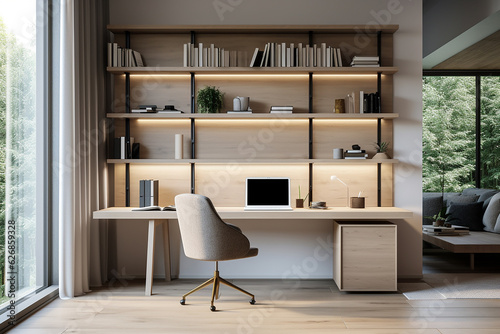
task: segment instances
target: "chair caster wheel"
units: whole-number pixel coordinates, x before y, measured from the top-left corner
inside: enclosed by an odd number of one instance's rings
[[[256,303],[255,299],[252,298],[249,303],[252,305],[254,305]]]
[[[185,299],[181,299],[180,302],[181,305],[185,305]]]
[[[212,312],[215,311],[216,311],[216,307],[215,306],[211,306],[210,309]]]

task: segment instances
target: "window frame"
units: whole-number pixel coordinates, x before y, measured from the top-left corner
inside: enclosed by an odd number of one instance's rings
[[[481,116],[481,77],[490,76],[500,76],[500,70],[423,70],[423,77],[430,76],[467,76],[475,78],[475,129],[476,133],[475,140],[475,188],[481,188]]]
[[[58,231],[57,208],[57,181],[53,174],[54,149],[57,145],[55,136],[57,125],[54,115],[57,105],[57,87],[58,67],[57,36],[59,29],[59,0],[36,0],[36,27],[37,31],[36,46],[36,80],[37,90],[36,99],[37,135],[37,154],[36,158],[37,177],[36,183],[37,187],[36,193],[37,207],[36,211],[37,223],[36,239],[44,241],[36,246],[36,252],[41,255],[36,258],[37,267],[36,272],[38,289],[29,295],[15,301],[15,324],[8,317],[7,309],[8,305],[0,310],[2,317],[0,324],[0,333],[11,328],[58,297],[58,267],[56,266],[58,257],[57,239]]]

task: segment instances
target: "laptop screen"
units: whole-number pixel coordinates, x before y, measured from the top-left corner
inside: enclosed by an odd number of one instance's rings
[[[290,206],[290,182],[289,178],[268,177],[260,178],[246,178],[246,206]]]

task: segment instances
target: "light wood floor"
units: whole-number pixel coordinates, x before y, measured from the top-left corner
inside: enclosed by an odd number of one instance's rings
[[[175,280],[169,283],[157,279],[154,285],[154,296],[144,297],[144,281],[117,281],[113,285],[98,289],[84,296],[69,300],[55,300],[47,306],[9,332],[15,334],[104,333],[108,334],[151,333],[218,333],[229,334],[280,333],[393,334],[397,333],[414,334],[500,334],[500,299],[407,300],[402,293],[340,293],[332,280],[308,280],[292,281],[270,280],[234,280],[236,284],[256,294],[257,305],[249,305],[247,296],[224,286],[221,289],[221,299],[216,302],[217,312],[209,311],[209,288],[188,297],[186,305],[180,306],[180,296],[200,282],[196,280]],[[431,250],[424,253],[424,275],[439,272],[470,272],[468,265],[468,256]],[[477,272],[498,271],[499,255],[493,258],[487,255],[479,256]]]

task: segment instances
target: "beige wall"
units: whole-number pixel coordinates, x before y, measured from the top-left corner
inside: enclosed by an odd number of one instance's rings
[[[157,24],[161,25],[192,24],[351,24],[400,24],[400,29],[394,36],[394,65],[400,68],[394,79],[394,111],[401,116],[394,121],[394,156],[402,162],[395,167],[395,206],[413,210],[414,219],[398,222],[398,277],[420,277],[422,273],[421,226],[421,165],[422,99],[421,73],[422,69],[422,0],[197,0],[167,1],[161,0],[110,0],[110,24]],[[224,263],[221,269],[227,277],[261,277],[280,278],[284,277],[321,278],[332,277],[332,257],[317,256],[331,239],[332,227],[331,222],[281,221],[238,221],[238,225],[242,227],[254,245],[260,248],[260,254],[257,258]],[[117,238],[118,272],[134,276],[144,276],[145,265],[146,224],[120,222],[117,231]],[[210,273],[211,264],[201,263],[185,258],[180,246],[177,225],[173,223],[171,228],[174,271],[182,277],[205,277]],[[155,268],[159,273],[163,268],[160,250],[155,261]]]

